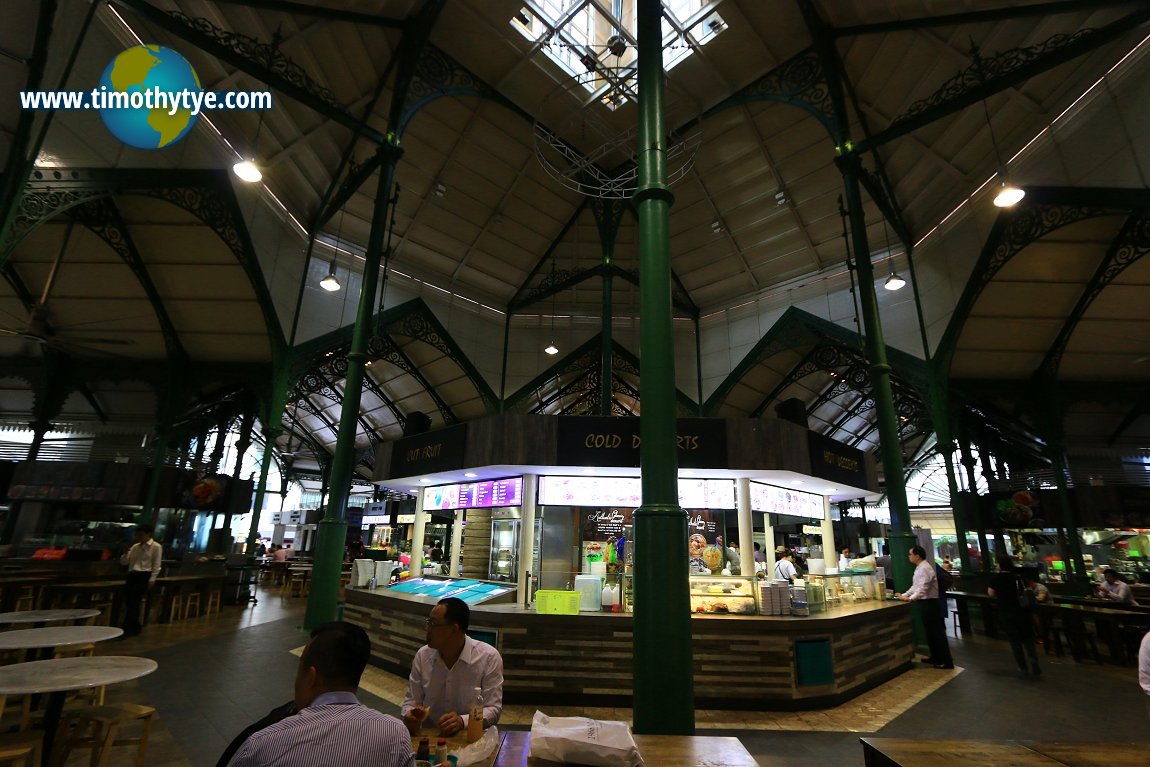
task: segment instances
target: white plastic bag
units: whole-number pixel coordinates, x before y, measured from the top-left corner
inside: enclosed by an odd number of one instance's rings
[[[497,727],[493,726],[484,730],[483,738],[460,749],[451,753],[457,757],[458,767],[482,763],[493,757],[501,741]]]
[[[571,763],[596,767],[641,767],[643,763],[627,723],[614,721],[602,721],[581,717],[550,717],[536,710],[532,722],[529,756],[564,763]]]

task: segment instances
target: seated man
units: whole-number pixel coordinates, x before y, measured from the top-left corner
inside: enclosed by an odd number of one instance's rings
[[[444,598],[433,608],[427,621],[426,636],[427,644],[418,651],[413,661],[407,692],[401,710],[403,720],[413,735],[418,732],[425,718],[436,726],[444,736],[450,737],[465,728],[464,714],[469,712],[475,697],[475,687],[482,688],[484,728],[495,725],[502,713],[503,663],[497,649],[466,636],[470,613],[468,605],[458,598]]]
[[[1123,603],[1137,605],[1130,586],[1120,579],[1119,573],[1110,567],[1104,571],[1104,581],[1097,586],[1097,594],[1101,597]]]
[[[229,763],[229,767],[311,767],[326,764],[348,767],[413,767],[413,758],[410,736],[401,721],[360,704],[355,694],[370,654],[370,642],[363,628],[344,622],[331,622],[315,627],[300,659],[295,684],[295,703],[297,712],[251,735]]]

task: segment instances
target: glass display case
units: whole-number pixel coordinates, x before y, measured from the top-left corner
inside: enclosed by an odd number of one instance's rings
[[[433,605],[441,599],[448,597],[456,597],[470,604],[511,603],[515,601],[515,584],[498,583],[473,579],[462,579],[433,576],[423,576],[402,581],[389,587],[388,591],[421,598]]]
[[[875,600],[883,601],[885,584],[877,578],[875,571],[844,571],[839,573],[825,574],[808,574],[807,600],[812,610],[832,608],[847,604]]]
[[[689,577],[691,610],[695,613],[754,615],[758,613],[757,592],[754,579],[737,576],[722,576],[700,575]]]

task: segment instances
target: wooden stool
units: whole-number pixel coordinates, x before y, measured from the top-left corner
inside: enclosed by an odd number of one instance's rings
[[[184,615],[184,619],[187,619],[194,607],[196,617],[200,617],[201,601],[201,596],[199,591],[188,593],[185,598]]]
[[[218,590],[213,590],[208,593],[207,608],[206,606],[205,614],[209,614],[213,612],[218,613],[220,612],[221,599],[221,592]]]
[[[37,767],[41,761],[42,733],[20,732],[0,735],[0,767]]]
[[[138,745],[135,767],[143,767],[150,728],[155,709],[151,707],[122,703],[113,705],[93,707],[66,713],[61,725],[60,736],[61,740],[57,742],[53,761],[55,765],[63,765],[74,748],[92,748],[92,767],[106,767],[113,747],[124,745]],[[121,727],[134,721],[143,721],[143,727],[138,737],[119,737]]]
[[[304,592],[306,579],[304,575],[296,574],[291,576],[288,584],[289,592],[289,596],[296,597],[300,597],[304,596]]]
[[[30,610],[34,609],[36,600],[35,588],[31,586],[23,586],[18,589],[14,604],[14,610],[19,611]]]
[[[179,593],[174,593],[171,598],[168,620],[171,623],[177,622],[181,620],[183,616],[183,596]]]

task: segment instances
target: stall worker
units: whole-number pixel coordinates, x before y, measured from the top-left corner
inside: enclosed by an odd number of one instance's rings
[[[451,597],[438,601],[426,622],[426,645],[417,652],[412,664],[407,691],[401,709],[403,720],[413,735],[418,733],[425,719],[435,725],[443,736],[449,737],[465,729],[464,713],[469,712],[475,699],[475,689],[480,687],[483,704],[483,727],[487,728],[498,723],[502,710],[503,660],[494,647],[467,636],[470,609],[462,599]]]
[[[797,574],[797,570],[793,562],[793,554],[789,551],[784,550],[780,553],[776,554],[777,560],[774,571],[774,577],[778,580],[785,580],[792,583]]]

